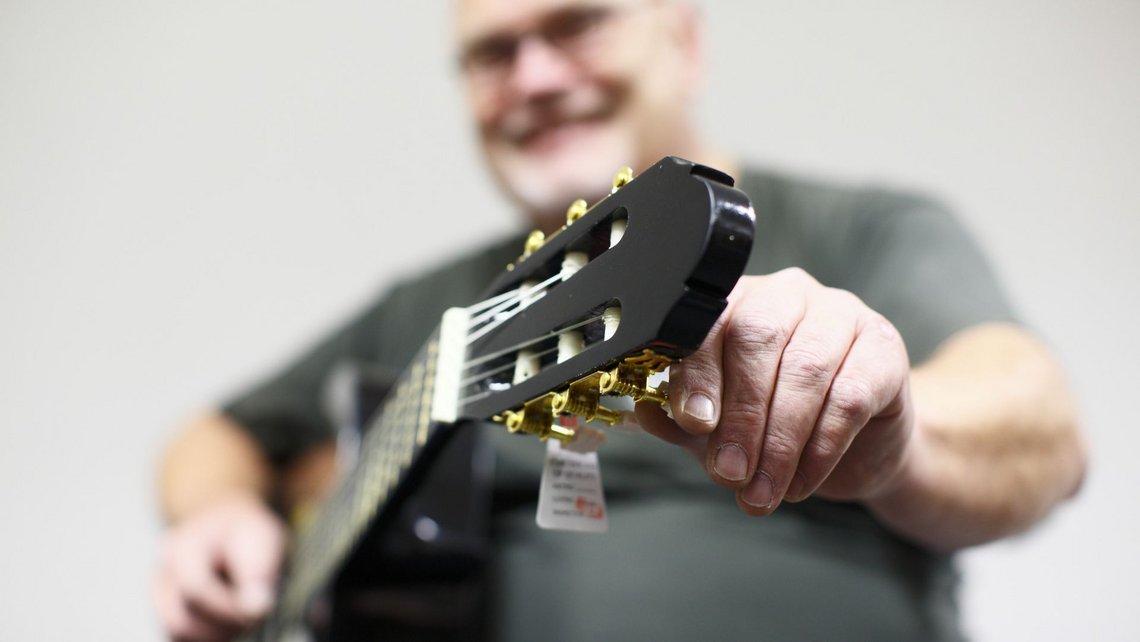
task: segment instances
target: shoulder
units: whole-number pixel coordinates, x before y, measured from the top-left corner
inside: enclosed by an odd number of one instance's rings
[[[476,301],[493,278],[512,259],[518,255],[522,243],[513,236],[492,241],[480,247],[459,253],[419,272],[394,279],[384,294],[376,300],[357,325],[365,336],[363,340],[376,345],[370,352],[377,361],[388,367],[402,368],[438,324],[444,312],[451,307],[468,305]]]
[[[946,233],[940,229],[954,225],[948,209],[934,199],[920,192],[873,184],[861,184],[749,167],[743,172],[737,186],[751,197],[756,214],[757,234],[749,270],[753,274],[769,273],[790,266],[802,267],[827,284],[851,288],[852,269],[874,258],[872,250],[893,250],[908,243],[907,238],[918,236],[939,237]]]
[[[895,215],[936,210],[946,213],[948,209],[936,199],[921,191],[873,182],[856,182],[827,178],[806,174],[793,174],[760,167],[748,166],[743,171],[737,186],[751,197],[756,210],[772,216],[801,220],[805,218],[834,222],[838,219],[853,217],[863,219],[884,215]]]
[[[471,303],[480,294],[494,276],[521,252],[523,235],[511,234],[474,248],[461,252],[418,273],[398,279],[390,290],[389,301],[427,298],[444,300],[448,306]]]

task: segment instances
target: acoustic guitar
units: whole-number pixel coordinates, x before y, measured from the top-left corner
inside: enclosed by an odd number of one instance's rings
[[[726,297],[742,274],[752,246],[755,224],[751,203],[726,173],[670,156],[634,178],[628,169],[618,173],[611,194],[591,207],[579,200],[569,208],[565,227],[548,237],[532,232],[518,258],[493,281],[479,304],[447,310],[437,329],[395,383],[363,433],[355,463],[303,533],[299,533],[287,561],[276,608],[252,637],[257,640],[338,639],[330,615],[346,576],[356,574],[366,545],[396,522],[401,505],[445,452],[475,422],[495,422],[509,432],[559,441],[564,449],[586,451],[597,447],[603,436],[595,426],[622,422],[622,413],[607,399],[621,396],[667,404],[667,390],[650,386],[649,377],[698,348],[726,305]]]

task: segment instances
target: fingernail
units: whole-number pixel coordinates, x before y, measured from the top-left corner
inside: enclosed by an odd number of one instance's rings
[[[740,446],[731,443],[722,446],[718,449],[714,464],[714,469],[717,475],[727,480],[734,481],[739,481],[744,479],[747,473],[748,463],[747,455]]]
[[[243,611],[252,616],[258,616],[267,612],[272,604],[274,597],[272,589],[268,585],[262,584],[252,584],[245,587],[239,596],[240,603]]]
[[[773,486],[769,477],[762,473],[757,473],[749,484],[741,493],[741,499],[747,504],[756,508],[767,509],[771,507],[773,500]]]
[[[785,496],[787,501],[797,501],[801,500],[806,486],[805,480],[801,473],[797,472],[794,477]]]
[[[704,393],[697,392],[689,395],[686,399],[683,406],[683,412],[693,418],[703,422],[710,422],[714,420],[715,416],[715,409],[712,399]]]

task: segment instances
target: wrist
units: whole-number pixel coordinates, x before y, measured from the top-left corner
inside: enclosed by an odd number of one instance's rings
[[[194,518],[204,513],[224,508],[251,508],[273,512],[273,507],[265,494],[256,488],[245,486],[213,486],[202,488],[192,496],[185,496],[176,504],[168,507],[166,511],[166,519],[168,526],[174,526]]]
[[[931,550],[947,552],[960,548],[962,544],[952,537],[952,533],[945,527],[945,517],[950,507],[935,481],[935,459],[931,436],[920,421],[916,421],[915,427],[908,441],[898,470],[891,480],[878,492],[863,502],[866,508],[884,525],[899,535]]]

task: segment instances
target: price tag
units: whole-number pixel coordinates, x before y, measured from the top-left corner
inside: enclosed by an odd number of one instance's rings
[[[609,529],[597,452],[581,453],[563,449],[558,439],[548,439],[535,522],[542,528],[568,531],[602,533]]]

